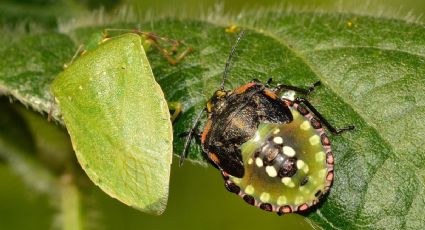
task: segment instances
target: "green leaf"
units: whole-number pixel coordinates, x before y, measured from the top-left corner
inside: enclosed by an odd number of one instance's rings
[[[419,229],[424,228],[425,218],[420,210],[425,203],[423,142],[425,124],[420,118],[425,114],[421,108],[425,85],[423,80],[424,44],[425,31],[421,26],[400,21],[348,15],[283,14],[266,14],[254,23],[249,20],[239,22],[250,26],[253,31],[248,33],[238,49],[238,58],[235,62],[227,87],[232,89],[254,78],[266,81],[270,76],[277,82],[307,87],[319,79],[324,83],[311,98],[314,104],[337,128],[354,123],[356,131],[332,138],[336,160],[334,185],[329,196],[311,217],[325,228],[338,228],[375,229],[380,228],[399,229],[408,228]],[[190,127],[190,121],[203,106],[219,84],[224,63],[235,37],[225,33],[224,28],[199,22],[187,22],[165,21],[154,24],[151,29],[175,38],[184,38],[187,43],[193,45],[196,51],[176,68],[168,66],[161,60],[161,56],[152,54],[150,58],[156,77],[162,86],[168,100],[182,100],[186,111],[174,126],[177,134]],[[192,149],[191,157],[195,158],[198,153]],[[182,142],[178,142],[176,149],[181,149]],[[190,37],[186,34],[190,27]],[[373,36],[368,34],[373,30]]]
[[[425,221],[422,208],[425,204],[425,155],[423,150],[425,129],[423,103],[425,83],[424,79],[425,29],[420,25],[392,19],[343,14],[265,12],[253,14],[244,14],[233,22],[251,28],[238,49],[238,57],[234,60],[231,75],[226,85],[227,89],[232,89],[255,78],[265,81],[272,76],[275,82],[307,87],[319,79],[324,84],[309,98],[319,111],[337,127],[354,124],[356,131],[339,136],[331,136],[335,158],[335,180],[329,196],[310,217],[326,229],[423,229]],[[196,50],[177,66],[170,66],[159,53],[153,49],[147,54],[155,75],[169,101],[181,101],[185,107],[183,113],[174,125],[174,134],[182,133],[191,126],[196,113],[205,106],[206,101],[219,86],[225,61],[236,36],[226,32],[222,20],[211,17],[209,22],[182,20],[165,20],[143,24],[139,27],[175,39],[183,39]],[[199,146],[193,141],[189,159],[202,160]],[[180,153],[184,139],[176,137],[175,144],[176,153]],[[84,40],[84,32],[75,29],[74,38]]]
[[[64,63],[69,61],[76,49],[72,40],[65,35],[51,32],[35,35],[22,35],[15,37],[6,32],[6,36],[0,42],[9,44],[6,48],[0,48],[0,53],[2,57],[0,61],[0,92],[10,95],[24,104],[29,106],[38,111],[48,113],[52,107],[53,99],[48,88],[54,78],[63,68]]]
[[[425,229],[425,217],[421,211],[425,203],[425,154],[424,147],[425,123],[422,118],[425,114],[422,100],[425,96],[424,66],[425,58],[425,31],[422,25],[412,24],[397,20],[372,18],[353,15],[330,15],[293,14],[287,15],[270,13],[257,20],[254,27],[263,29],[278,41],[290,48],[292,54],[300,58],[305,65],[314,72],[314,76],[322,81],[326,86],[314,98],[320,110],[336,124],[355,123],[357,131],[341,137],[334,137],[335,167],[336,178],[330,196],[313,217],[326,228],[387,229]]]
[[[52,85],[52,90],[63,114],[63,118],[71,138],[73,146],[80,164],[94,183],[111,196],[130,206],[155,214],[162,214],[167,201],[172,149],[172,128],[167,105],[160,87],[155,81],[142,45],[140,36],[133,34],[126,34],[119,37],[114,38],[102,44],[95,50],[87,52],[57,77]]]

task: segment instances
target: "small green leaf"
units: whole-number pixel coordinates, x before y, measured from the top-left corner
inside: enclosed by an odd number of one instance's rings
[[[167,201],[170,169],[172,153],[172,130],[168,108],[162,92],[159,86],[155,81],[145,53],[141,45],[141,37],[134,34],[126,34],[107,41],[94,50],[86,53],[76,61],[56,78],[52,85],[52,90],[60,107],[78,159],[81,165],[92,181],[108,194],[126,204],[150,213],[159,214],[163,212]]]

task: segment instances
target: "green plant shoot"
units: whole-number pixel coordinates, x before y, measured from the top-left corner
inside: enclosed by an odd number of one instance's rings
[[[67,129],[70,135],[75,152],[79,162],[92,181],[108,194],[126,204],[142,211],[154,214],[161,214],[164,210],[167,202],[170,170],[172,158],[172,129],[168,107],[161,89],[154,79],[152,71],[142,45],[142,39],[138,34],[128,33],[107,40],[78,58],[53,81],[51,89],[60,108]]]

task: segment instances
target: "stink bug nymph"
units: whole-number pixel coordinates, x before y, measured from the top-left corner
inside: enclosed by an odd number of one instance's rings
[[[233,46],[226,63],[220,88],[214,94],[208,102],[205,109],[199,114],[192,129],[188,131],[184,150],[181,156],[182,164],[193,135],[200,137],[204,155],[207,161],[222,172],[226,187],[229,191],[238,195],[248,203],[267,211],[272,211],[281,214],[295,212],[304,212],[319,202],[320,198],[328,192],[333,180],[334,175],[333,168],[334,160],[329,139],[326,134],[323,127],[327,128],[331,133],[337,135],[349,130],[354,130],[354,125],[339,129],[334,128],[306,99],[290,97],[291,93],[309,94],[320,82],[307,89],[281,84],[273,88],[269,87],[270,81],[264,84],[256,79],[232,91],[225,90],[224,86],[232,57],[244,33],[242,30]],[[204,130],[201,135],[197,135],[196,127],[202,115],[206,110],[208,118]]]

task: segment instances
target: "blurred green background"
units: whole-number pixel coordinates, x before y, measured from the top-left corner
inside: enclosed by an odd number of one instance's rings
[[[91,229],[237,229],[311,229],[315,228],[303,216],[289,215],[278,218],[274,215],[246,205],[243,201],[225,190],[222,179],[216,170],[187,163],[181,168],[174,164],[172,168],[169,204],[164,215],[157,217],[144,214],[122,204],[106,195],[86,179],[77,182],[84,188],[80,195],[86,206],[81,207],[85,220]],[[103,7],[106,12],[112,13],[120,7],[129,5],[134,7],[140,16],[150,15],[151,17],[173,15],[188,17],[205,15],[213,11],[231,14],[236,14],[243,10],[279,6],[311,10],[351,12],[402,18],[422,22],[421,16],[425,11],[425,1],[411,0],[348,0],[344,1],[322,0],[295,0],[289,1],[267,0],[262,1],[250,0],[215,1],[211,0],[171,0],[167,1],[155,0],[106,0],[102,1],[92,0],[71,1],[67,0],[28,0],[22,1],[0,0],[0,22],[3,26],[10,27],[23,22],[36,22],[47,28],[57,28],[57,18],[63,19],[77,17]],[[0,157],[0,229],[42,229],[61,228],[59,200],[52,198],[50,192],[41,192],[16,170],[12,170]],[[22,117],[22,128],[35,123],[46,129],[54,129],[48,140],[61,140],[65,145],[64,149],[69,148],[65,131],[49,123],[42,116],[27,114],[21,106],[17,105],[10,106],[8,101],[3,97],[0,104],[0,112],[11,111]],[[37,142],[37,137],[29,137],[28,142]],[[76,164],[73,170],[84,176]],[[71,152],[67,157],[74,159]]]
[[[213,0],[0,0],[0,21],[11,23],[25,20],[30,21],[36,20],[37,22],[49,25],[56,25],[57,18],[71,18],[101,8],[108,12],[112,12],[122,6],[131,6],[142,16],[148,14],[155,16],[167,16],[174,15],[190,17],[193,16],[204,15],[212,11],[219,11],[223,13],[237,14],[244,10],[281,6],[288,8],[292,8],[319,11],[365,13],[373,15],[383,15],[391,17],[395,17],[413,19],[423,21],[423,15],[425,11],[425,1],[415,0],[280,0],[264,0],[260,1],[254,0],[223,0],[219,1]]]

